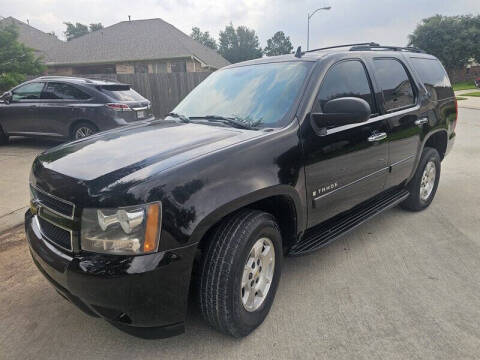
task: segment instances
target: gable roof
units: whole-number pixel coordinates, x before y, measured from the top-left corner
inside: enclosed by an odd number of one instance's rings
[[[64,49],[55,61],[56,64],[74,63],[81,64],[121,61],[150,60],[158,59],[188,57],[195,56],[209,66],[220,68],[230,63],[215,51],[201,44],[162,19],[156,19],[124,21],[66,42]]]
[[[19,30],[19,40],[28,46],[42,52],[46,65],[64,65],[105,63],[194,57],[209,66],[218,69],[231,64],[215,51],[199,43],[172,25],[158,18],[154,19],[125,21],[84,35],[66,42],[32,27],[14,18],[10,17],[0,20],[0,24],[7,21],[14,22]]]
[[[0,20],[0,27],[4,27],[12,24],[16,26],[18,33],[18,41],[33,49],[34,49],[38,56],[42,56],[46,62],[52,61],[59,48],[63,46],[64,42],[60,40],[55,36],[41,31],[23,22],[12,17],[8,17]]]

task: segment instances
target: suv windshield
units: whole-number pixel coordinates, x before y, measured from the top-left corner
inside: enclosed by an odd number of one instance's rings
[[[276,63],[259,64],[219,70],[211,75],[198,86],[173,110],[174,113],[184,115],[191,119],[215,116],[234,119],[244,122],[253,127],[277,127],[282,125],[281,121],[290,109],[300,91],[312,63],[308,62],[284,62]]]

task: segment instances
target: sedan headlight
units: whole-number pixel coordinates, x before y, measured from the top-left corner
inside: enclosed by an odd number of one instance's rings
[[[122,255],[135,255],[149,253],[157,251],[160,234],[162,215],[161,203],[151,203],[149,204],[125,207],[114,209],[95,209],[87,208],[83,210],[81,224],[81,249],[99,253],[104,253]]]

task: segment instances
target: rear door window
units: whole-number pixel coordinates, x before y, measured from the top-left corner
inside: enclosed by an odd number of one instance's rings
[[[434,100],[439,100],[453,97],[454,93],[447,74],[445,70],[439,61],[435,59],[412,57],[411,60],[413,66],[429,93],[433,95]]]
[[[364,66],[359,60],[347,60],[335,64],[327,73],[323,81],[312,112],[321,112],[325,104],[331,100],[342,97],[356,97],[361,98],[368,102],[373,113],[375,113],[375,108],[370,83]]]
[[[89,95],[73,86],[65,83],[48,82],[42,94],[42,99],[53,99],[76,100],[84,100],[90,98],[90,95]]]
[[[45,83],[43,82],[36,82],[32,83],[29,83],[19,87],[13,91],[12,96],[12,101],[29,100],[35,100],[40,99],[43,87]]]
[[[116,100],[121,101],[145,101],[146,99],[134,90],[127,85],[103,85],[98,88],[108,96]]]
[[[381,58],[374,60],[375,78],[383,93],[384,103],[385,110],[390,112],[411,106],[415,104],[415,97],[413,87],[409,77],[402,63],[396,59]]]

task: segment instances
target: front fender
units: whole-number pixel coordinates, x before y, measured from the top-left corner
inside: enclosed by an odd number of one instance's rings
[[[296,218],[296,232],[300,232],[300,224],[303,224],[304,220],[304,213],[299,209],[302,209],[302,203],[297,191],[293,187],[286,185],[278,185],[257,190],[234,199],[215,209],[206,215],[193,230],[190,240],[193,243],[198,243],[209,229],[223,218],[228,215],[242,208],[259,201],[275,196],[285,196],[293,202],[295,208]]]

